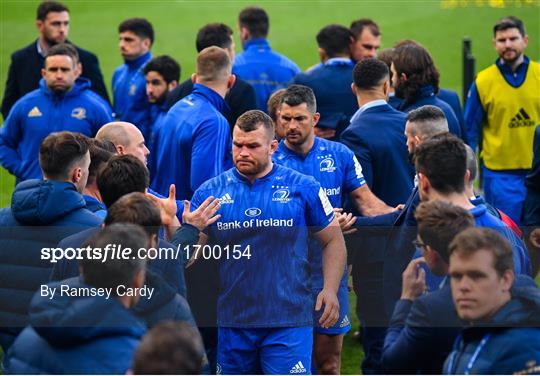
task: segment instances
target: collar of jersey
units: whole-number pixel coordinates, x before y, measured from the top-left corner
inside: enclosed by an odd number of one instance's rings
[[[244,42],[243,48],[246,50],[253,48],[259,48],[270,49],[270,46],[268,41],[264,38],[254,38]]]
[[[224,114],[228,112],[229,108],[224,99],[216,92],[210,88],[201,84],[195,83],[193,86],[192,94],[199,95],[203,97],[215,107],[220,113]]]
[[[474,218],[477,218],[485,214],[487,210],[486,206],[484,204],[480,204],[471,209],[470,208],[470,213],[472,214]]]
[[[519,76],[520,76],[524,75],[527,70],[527,68],[529,64],[529,58],[526,56],[524,56],[524,61],[517,68],[515,72],[512,71],[511,67],[506,64],[503,63],[499,57],[496,61],[496,64],[500,71],[506,76],[510,76],[514,74],[515,73]]]
[[[138,69],[150,60],[151,60],[152,56],[151,52],[150,51],[133,60],[125,60],[125,64],[127,65],[129,69]]]
[[[304,156],[301,155],[287,147],[285,143],[285,139],[282,140],[279,145],[279,148],[282,153],[291,156],[304,160],[319,146],[320,142],[320,141],[319,137],[315,136],[314,139],[314,143],[312,147],[306,155]]]
[[[252,183],[245,177],[239,173],[237,169],[233,167],[233,174],[237,181],[250,185],[254,185],[258,183],[259,182],[265,181],[272,177],[272,176],[276,174],[277,170],[279,169],[279,165],[273,162],[273,166],[271,171],[266,175],[262,177],[257,179]]]

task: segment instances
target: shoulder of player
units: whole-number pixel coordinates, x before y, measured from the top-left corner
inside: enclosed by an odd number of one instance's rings
[[[237,183],[237,179],[234,175],[234,167],[204,182],[196,191],[207,191],[211,193],[217,190],[221,190],[231,185],[235,185]]]
[[[340,142],[328,140],[320,138],[319,144],[318,146],[319,148],[323,148],[325,149],[320,151],[328,150],[330,152],[334,153],[338,157],[350,157],[355,154],[345,145]]]
[[[284,166],[276,163],[278,169],[276,175],[275,180],[284,182],[282,184],[290,186],[305,187],[305,188],[309,187],[318,186],[320,187],[320,183],[316,179],[311,176],[303,174],[293,169]]]

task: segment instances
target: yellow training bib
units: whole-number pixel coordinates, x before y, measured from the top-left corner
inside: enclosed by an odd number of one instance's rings
[[[482,129],[482,148],[481,157],[486,167],[493,170],[531,169],[532,163],[534,133],[536,126],[540,124],[540,64],[530,60],[525,79],[521,86],[515,88],[509,84],[495,64],[480,72],[476,79],[476,83],[481,103],[486,114]]]

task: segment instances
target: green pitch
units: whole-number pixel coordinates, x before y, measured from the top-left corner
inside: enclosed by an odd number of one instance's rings
[[[318,62],[315,36],[319,29],[328,24],[339,23],[348,26],[352,20],[368,16],[378,22],[383,33],[382,48],[390,47],[397,41],[403,39],[414,39],[425,45],[432,54],[441,74],[441,86],[461,92],[462,63],[461,42],[464,36],[470,37],[478,71],[492,63],[496,57],[491,44],[492,26],[497,19],[506,15],[515,15],[522,19],[526,25],[530,41],[527,53],[532,59],[538,60],[540,49],[540,0],[500,0],[388,1],[278,1],[257,2],[268,11],[271,23],[269,39],[273,48],[291,58],[304,69]],[[76,44],[97,54],[108,89],[114,68],[122,63],[117,44],[117,25],[123,20],[130,17],[145,17],[154,24],[156,39],[153,49],[154,55],[169,54],[180,62],[182,69],[181,80],[186,79],[193,73],[195,57],[195,37],[198,29],[208,22],[224,22],[234,28],[238,12],[245,6],[256,2],[227,1],[66,1],[71,11],[71,23],[70,38]],[[36,38],[35,13],[38,1],[21,1],[1,0],[0,5],[0,94],[3,90],[12,52],[28,44]],[[361,347],[347,337],[344,352],[342,373],[359,373]],[[0,167],[0,208],[9,205],[14,183],[13,177]],[[236,35],[237,50],[242,50]]]

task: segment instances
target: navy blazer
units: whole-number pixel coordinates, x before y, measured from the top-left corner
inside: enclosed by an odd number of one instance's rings
[[[354,152],[362,168],[363,174],[368,185],[375,195],[392,207],[405,203],[413,187],[414,169],[409,160],[404,132],[407,115],[394,109],[390,105],[386,104],[369,108],[353,118],[350,125],[341,136],[341,141]]]

